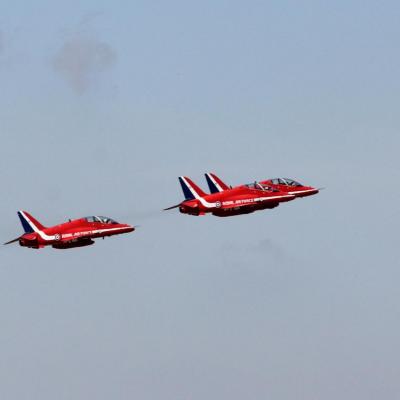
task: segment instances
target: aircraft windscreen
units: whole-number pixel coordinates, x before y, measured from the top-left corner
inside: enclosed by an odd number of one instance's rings
[[[85,217],[85,218],[87,222],[96,223],[114,224],[118,224],[119,223],[109,217],[99,216],[88,216],[90,217]]]
[[[284,178],[284,182],[285,181],[287,185],[292,186],[304,186],[300,184],[300,183],[293,180],[292,179]]]
[[[256,190],[269,191],[276,191],[276,190],[265,184],[262,184],[258,182],[253,182],[255,183],[251,183],[244,185],[250,189]]]
[[[108,217],[100,216],[96,217],[103,223],[110,224],[117,224],[119,223],[114,220]]]
[[[299,183],[291,179],[285,178],[274,178],[276,179],[271,179],[272,184],[280,185],[293,186],[304,186]]]

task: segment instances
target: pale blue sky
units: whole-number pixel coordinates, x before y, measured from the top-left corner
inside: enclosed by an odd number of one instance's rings
[[[0,249],[0,397],[7,399],[164,399],[172,400],[313,399],[379,399],[400,397],[398,340],[400,328],[398,232],[399,222],[399,85],[400,56],[398,48],[400,7],[397,2],[339,1],[202,2],[16,1],[0,7],[0,119],[1,241],[11,240],[22,232],[15,210],[26,209],[46,225],[89,214],[108,215],[120,221],[142,225],[134,234],[97,241],[95,246],[68,251],[35,251],[13,246]],[[213,171],[232,184],[284,175],[327,190],[316,196],[288,203],[274,210],[229,219],[197,218],[159,210],[183,199],[176,176],[186,174],[205,189],[204,172]]]

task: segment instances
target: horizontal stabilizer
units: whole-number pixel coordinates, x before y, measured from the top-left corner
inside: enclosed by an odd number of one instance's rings
[[[19,237],[15,239],[14,239],[3,244],[4,245],[6,245],[14,243],[19,241],[20,239],[20,237]]]
[[[165,211],[173,209],[178,207],[182,204],[180,203],[178,204],[173,206],[163,209]]]

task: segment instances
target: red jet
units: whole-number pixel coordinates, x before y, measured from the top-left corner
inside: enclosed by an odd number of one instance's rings
[[[223,217],[232,216],[251,213],[258,210],[269,209],[275,208],[282,202],[293,200],[295,196],[271,187],[265,184],[257,183],[258,182],[234,188],[230,188],[225,185],[221,186],[223,190],[209,194],[204,193],[195,183],[188,178],[183,176],[179,178],[185,198],[183,202],[179,204],[165,209],[168,210],[179,207],[181,213],[198,216],[206,213],[210,213],[216,216]]]
[[[18,241],[20,246],[38,249],[47,246],[51,246],[56,249],[66,249],[87,246],[94,244],[94,238],[97,238],[132,232],[135,228],[127,224],[121,224],[108,217],[98,216],[92,216],[69,221],[55,226],[46,228],[41,224],[26,211],[19,211],[18,214],[25,232],[23,235],[15,239],[4,244],[10,244]]]
[[[310,186],[305,186],[291,179],[285,178],[277,178],[258,182],[262,185],[266,185],[279,191],[288,194],[293,195],[296,197],[304,197],[312,195],[319,193],[320,189],[314,188]],[[211,193],[217,193],[231,188],[226,185],[222,180],[212,173],[205,174],[208,185]],[[242,185],[237,187],[243,187],[247,185]]]

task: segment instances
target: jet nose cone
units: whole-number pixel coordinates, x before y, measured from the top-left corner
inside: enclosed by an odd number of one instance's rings
[[[119,224],[118,234],[119,233],[129,233],[135,230],[135,227],[128,224]]]
[[[135,230],[135,227],[127,224],[125,229],[127,233],[132,232]]]
[[[310,187],[308,192],[305,193],[306,196],[309,196],[314,195],[319,193],[321,189],[324,189],[322,188],[316,188]]]

